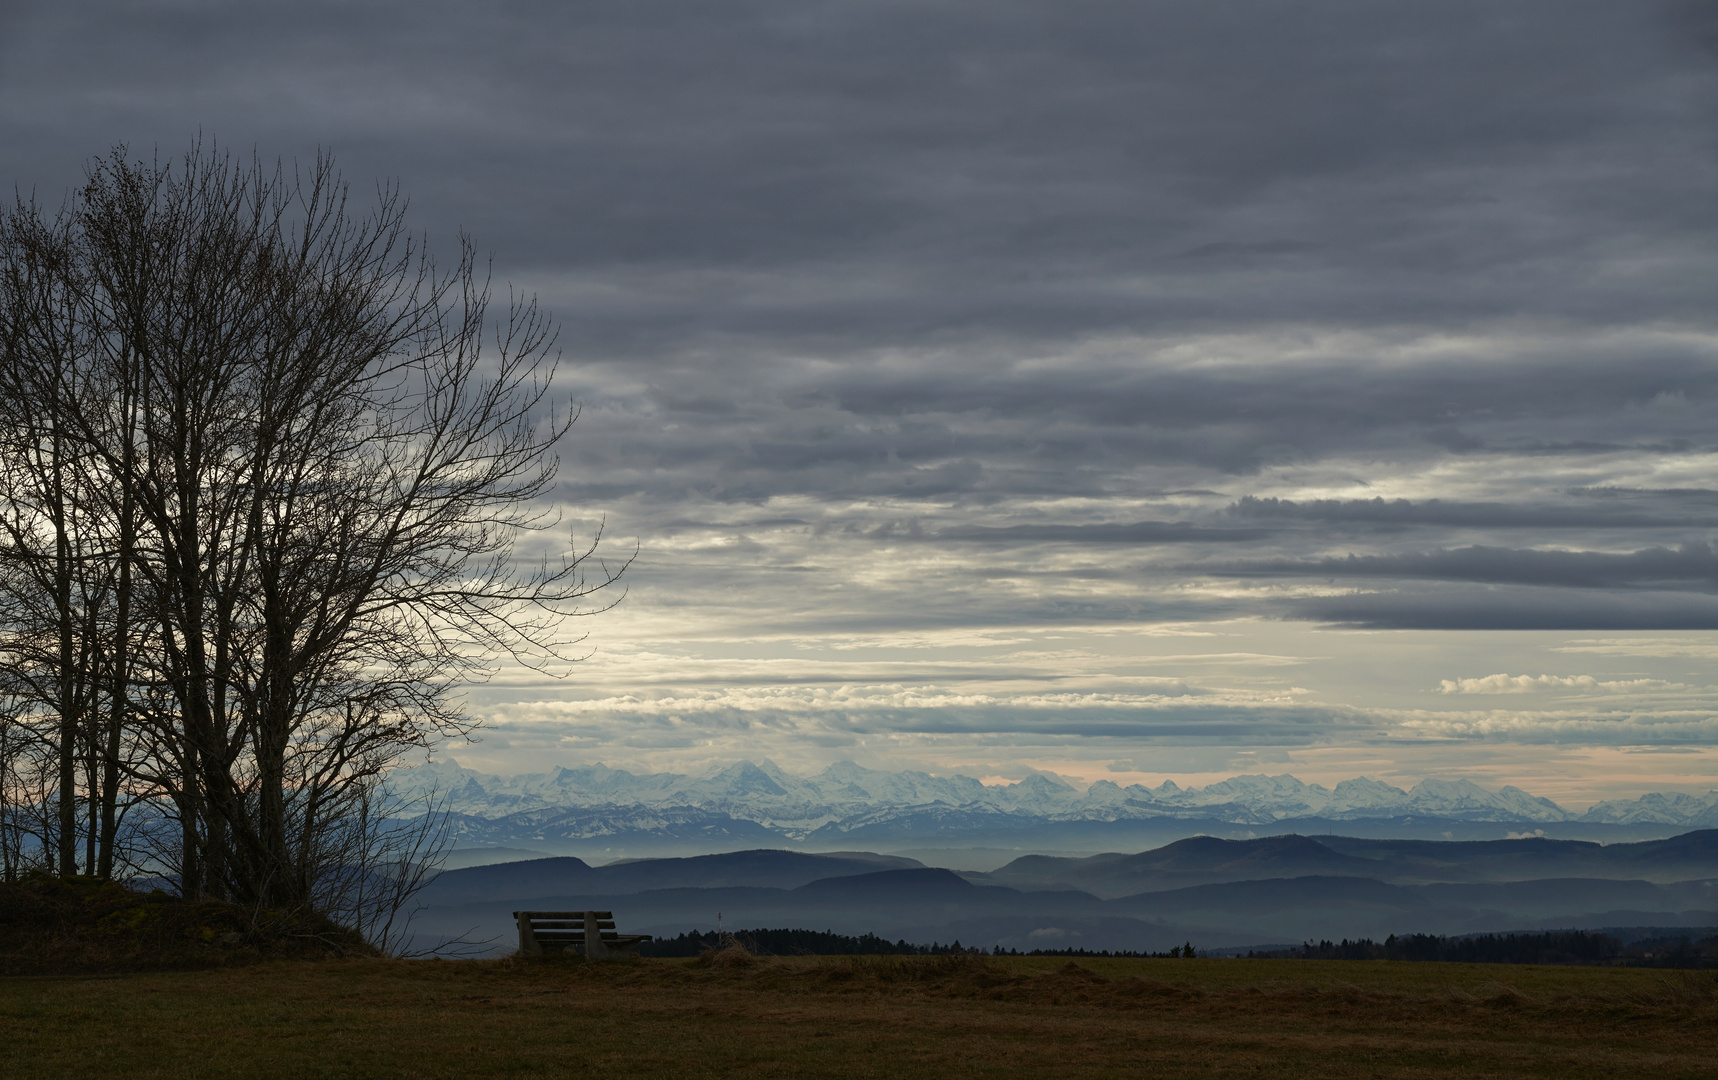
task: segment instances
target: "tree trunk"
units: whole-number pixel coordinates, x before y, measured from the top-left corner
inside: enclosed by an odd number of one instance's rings
[[[55,569],[54,586],[58,633],[58,815],[58,872],[64,878],[77,874],[76,749],[80,736],[74,672],[74,628],[71,600],[72,585],[71,546],[67,519],[64,483],[64,443],[57,422],[52,433],[52,456],[48,465],[50,477],[50,507],[55,535]]]
[[[131,563],[134,540],[133,497],[128,473],[122,502],[116,609],[108,716],[101,750],[100,839],[96,874],[104,879],[111,879],[115,867],[118,821],[117,810],[121,768],[120,757],[122,735],[126,725],[130,650],[129,645],[132,580]]]

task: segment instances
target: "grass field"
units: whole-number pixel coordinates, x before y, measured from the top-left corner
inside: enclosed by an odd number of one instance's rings
[[[561,960],[277,962],[250,968],[86,978],[0,979],[0,1076],[171,1078],[310,1077],[920,1077],[1029,1075],[1191,1077],[1718,1077],[1718,978],[1707,972],[1318,961],[897,958],[771,959],[730,955],[712,960],[586,964]]]

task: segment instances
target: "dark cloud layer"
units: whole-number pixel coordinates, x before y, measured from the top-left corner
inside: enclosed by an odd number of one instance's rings
[[[1307,563],[1264,563],[1234,568],[1232,572],[1330,577],[1401,578],[1587,588],[1643,587],[1663,589],[1672,587],[1710,591],[1718,589],[1718,552],[1709,544],[1686,544],[1677,549],[1653,548],[1622,554],[1559,550],[1517,550],[1476,546],[1453,550],[1397,555],[1350,556]]]
[[[1279,617],[1383,628],[1713,628],[1718,442],[1718,4],[1597,0],[1010,2],[313,3],[264,7],[185,1],[167,4],[73,2],[0,8],[0,181],[57,201],[87,158],[118,142],[172,156],[197,137],[288,159],[332,148],[361,193],[374,177],[398,178],[432,243],[446,248],[461,227],[563,320],[569,391],[586,409],[565,452],[564,501],[646,544],[638,588],[676,610],[722,611],[743,595],[770,626],[856,628]]]
[[[989,541],[1001,543],[1032,541],[1067,541],[1079,543],[1116,544],[1139,544],[1241,542],[1260,539],[1267,534],[1262,530],[1203,528],[1183,522],[1138,522],[1118,525],[1019,525],[1003,527],[971,526],[956,526],[943,529],[936,534],[937,539]]]
[[[314,3],[281,7],[67,3],[11,12],[4,33],[5,179],[52,188],[113,139],[175,151],[198,129],[238,147],[292,155],[331,145],[355,174],[404,177],[426,224],[443,233],[459,222],[516,265],[607,284],[609,290],[562,304],[582,349],[656,358],[733,337],[779,345],[861,348],[983,333],[1041,342],[1090,333],[1339,319],[1351,325],[1439,324],[1531,314],[1589,325],[1642,317],[1705,320],[1711,275],[1713,97],[1706,6],[1532,0],[1375,4],[1363,0],[1116,3],[678,3]]]
[[[1524,550],[1476,546],[1450,550],[1265,563],[1225,568],[1232,574],[1290,578],[1361,579],[1368,583],[1363,591],[1295,600],[1285,606],[1291,617],[1380,628],[1560,630],[1718,630],[1718,558],[1718,550],[1708,543],[1688,543],[1674,549],[1659,547],[1624,553],[1539,549]],[[1464,583],[1428,590],[1425,582]],[[1466,582],[1490,585],[1486,590],[1464,587]]]
[[[1340,526],[1360,526],[1402,531],[1425,525],[1486,528],[1563,529],[1619,529],[1718,528],[1718,503],[1702,505],[1695,492],[1684,498],[1670,497],[1653,506],[1640,499],[1539,504],[1393,499],[1329,499],[1302,501],[1244,496],[1229,509],[1233,515],[1244,520],[1301,521]]]
[[[1510,588],[1483,590],[1456,588],[1433,591],[1395,591],[1347,594],[1293,601],[1287,608],[1290,617],[1377,629],[1479,630],[1718,630],[1718,598],[1671,593],[1611,592],[1575,595],[1546,589]]]

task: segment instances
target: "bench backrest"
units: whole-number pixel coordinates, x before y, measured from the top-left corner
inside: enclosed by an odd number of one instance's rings
[[[613,930],[614,926],[612,912],[602,911],[593,911],[547,912],[530,911],[512,913],[516,920],[527,919],[535,930],[552,930],[575,927],[582,932],[586,928],[586,917],[593,917],[598,923],[600,929]]]
[[[623,950],[635,947],[639,940],[648,940],[648,936],[629,935],[624,939],[616,933],[612,911],[517,911],[513,913],[518,927],[521,952],[541,954],[546,948],[561,950],[574,945],[583,945],[587,956],[608,956],[617,948]]]

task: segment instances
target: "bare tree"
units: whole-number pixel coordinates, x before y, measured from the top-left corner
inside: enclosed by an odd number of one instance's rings
[[[177,823],[177,850],[166,856],[186,893],[280,907],[327,904],[334,860],[347,868],[401,842],[391,831],[353,827],[373,817],[376,782],[408,752],[470,729],[457,692],[507,656],[552,666],[571,660],[566,619],[587,613],[626,567],[600,559],[595,537],[552,560],[526,565],[514,557],[518,537],[557,525],[538,505],[556,477],[554,446],[575,418],[552,403],[556,332],[531,302],[516,299],[492,318],[490,288],[467,241],[453,266],[439,267],[405,231],[400,193],[385,187],[364,217],[348,211],[348,191],[326,158],[301,173],[194,151],[173,167],[133,162],[121,149],[94,164],[71,205],[53,217],[20,202],[0,224],[0,345],[14,406],[0,414],[0,438],[29,452],[0,474],[11,590],[0,603],[0,664],[58,753],[59,871],[75,867],[76,798],[87,800],[85,869],[111,874],[121,804],[142,799]]]
[[[78,828],[77,767],[84,738],[83,721],[91,714],[97,664],[91,650],[107,593],[104,563],[92,557],[100,529],[81,500],[86,459],[65,411],[81,395],[85,366],[81,340],[68,321],[49,315],[75,305],[75,289],[65,272],[57,230],[26,219],[5,222],[6,259],[0,281],[6,301],[0,332],[6,363],[0,366],[0,556],[0,602],[9,613],[3,646],[11,661],[7,671],[15,722],[23,717],[55,754],[54,818],[44,818],[38,839],[63,874],[76,873]]]

